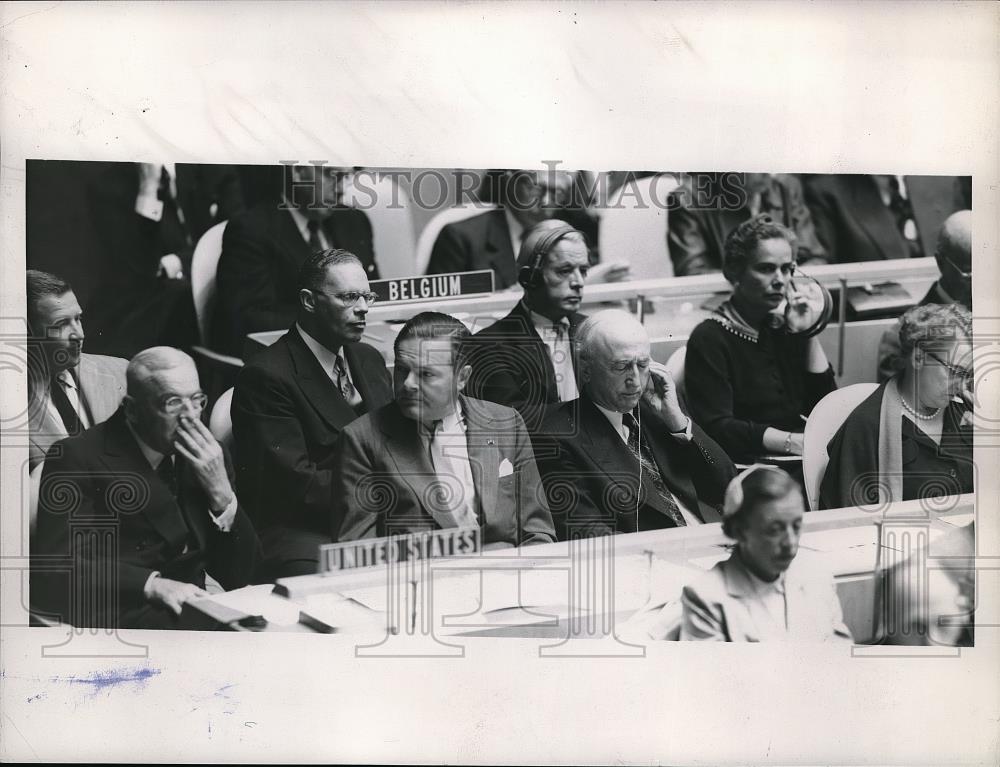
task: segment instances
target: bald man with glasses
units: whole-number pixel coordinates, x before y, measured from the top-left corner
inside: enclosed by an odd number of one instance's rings
[[[296,322],[287,333],[242,368],[236,384],[232,408],[238,488],[263,542],[264,561],[259,578],[265,580],[316,572],[319,546],[334,539],[337,506],[342,500],[331,496],[332,474],[340,432],[355,419],[392,401],[392,390],[386,363],[379,351],[362,341],[368,311],[374,300],[363,263],[351,252],[336,249],[317,252],[304,263],[299,273],[299,308]]]
[[[109,420],[57,444],[47,456],[40,485],[37,528],[32,540],[31,606],[57,619],[81,627],[124,628],[183,628],[178,619],[186,602],[204,595],[206,572],[228,590],[248,584],[261,556],[258,538],[234,491],[229,457],[200,419],[207,402],[192,358],[171,347],[155,347],[138,353],[127,366],[127,393],[123,405]]]

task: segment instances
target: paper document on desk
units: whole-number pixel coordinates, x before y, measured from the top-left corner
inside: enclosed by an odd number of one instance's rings
[[[282,597],[272,594],[273,586],[269,584],[261,584],[210,595],[207,599],[215,603],[246,615],[263,616],[270,624],[282,626],[294,625],[298,622],[300,606]]]
[[[317,631],[324,633],[336,633],[344,631],[384,630],[387,624],[385,611],[371,609],[355,600],[333,592],[319,593],[306,598],[300,606],[299,621]]]

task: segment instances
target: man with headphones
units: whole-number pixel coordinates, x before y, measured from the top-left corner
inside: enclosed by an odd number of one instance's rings
[[[578,394],[573,346],[576,328],[586,318],[578,312],[589,268],[588,250],[584,234],[563,221],[551,219],[535,225],[523,238],[517,261],[519,284],[524,288],[524,296],[506,317],[474,335],[471,359],[473,373],[468,384],[473,396],[514,408],[520,412],[530,433],[538,429],[547,406],[576,399]]]
[[[645,329],[632,315],[621,310],[604,310],[589,317],[576,331],[580,398],[554,406],[533,438],[535,455],[558,536],[561,540],[684,526],[719,521],[725,489],[735,473],[734,465],[723,450],[681,410],[669,371],[650,359],[650,343]]]

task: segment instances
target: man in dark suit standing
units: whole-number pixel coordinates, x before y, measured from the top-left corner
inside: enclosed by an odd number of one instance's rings
[[[337,463],[334,495],[342,500],[344,513],[339,539],[348,540],[449,528],[481,527],[484,544],[522,545],[555,541],[551,516],[538,492],[539,478],[528,434],[515,410],[461,395],[471,371],[464,354],[470,333],[460,321],[446,314],[424,311],[407,322],[395,341],[394,401],[345,427]]]
[[[283,337],[253,358],[239,373],[232,405],[238,488],[259,533],[264,547],[263,580],[316,572],[319,545],[332,541],[343,499],[331,494],[332,470],[339,432],[358,417],[391,401],[393,394],[385,362],[378,350],[360,341],[365,330],[367,312],[375,297],[370,291],[365,268],[355,255],[343,250],[318,251],[303,264],[299,272],[299,307],[297,320]]]
[[[684,414],[679,406],[674,385],[666,369],[650,360],[650,344],[645,329],[627,312],[607,309],[588,318],[576,332],[582,390],[580,398],[552,410],[535,439],[535,450],[551,509],[561,539],[633,532],[717,521],[727,485],[736,470],[726,453]]]
[[[573,348],[576,327],[586,318],[578,312],[589,268],[586,242],[581,232],[562,221],[553,219],[536,224],[524,237],[518,258],[518,281],[524,289],[524,296],[507,316],[474,335],[470,357],[472,372],[467,390],[469,395],[518,409],[530,433],[538,429],[547,405],[576,399],[578,395]]]
[[[802,179],[806,203],[811,212],[818,237],[827,250],[831,263],[933,256],[936,236],[945,220],[951,213],[968,206],[964,199],[962,178],[950,176],[916,176],[838,174],[834,175],[804,175]]]
[[[26,291],[29,334],[28,380],[29,398],[29,465],[32,469],[42,461],[52,444],[65,437],[74,435],[109,418],[118,408],[125,394],[127,361],[119,358],[82,353],[85,337],[82,321],[82,310],[70,285],[55,275],[35,270],[26,270]]]
[[[227,226],[217,273],[217,293],[211,343],[214,350],[241,357],[247,333],[285,328],[294,322],[298,311],[297,271],[311,254],[319,250],[346,249],[358,257],[369,280],[378,278],[371,225],[364,212],[342,205],[343,176],[349,169],[312,165],[285,167],[284,197],[278,206],[262,204],[233,219]]]
[[[128,395],[123,406],[107,421],[58,444],[46,459],[40,486],[37,530],[32,542],[32,605],[76,626],[122,628],[176,628],[184,602],[203,595],[206,571],[228,589],[247,585],[258,560],[260,546],[249,518],[244,514],[231,485],[231,469],[224,450],[198,418],[206,402],[192,358],[174,348],[158,347],[139,352],[128,365]]]

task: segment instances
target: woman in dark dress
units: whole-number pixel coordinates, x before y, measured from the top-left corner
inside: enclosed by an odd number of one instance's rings
[[[959,305],[930,304],[909,309],[900,320],[900,353],[904,368],[860,404],[849,416],[828,445],[829,462],[821,484],[820,509],[938,497],[973,492],[971,384],[972,380],[971,313]]]
[[[709,318],[696,327],[688,341],[685,362],[685,388],[693,419],[738,462],[749,462],[764,454],[802,455],[804,419],[823,396],[836,388],[833,370],[816,336],[789,335],[784,328],[783,316],[775,313],[782,307],[795,266],[795,234],[764,215],[750,219],[733,230],[725,244],[723,272],[734,288],[732,296]]]

